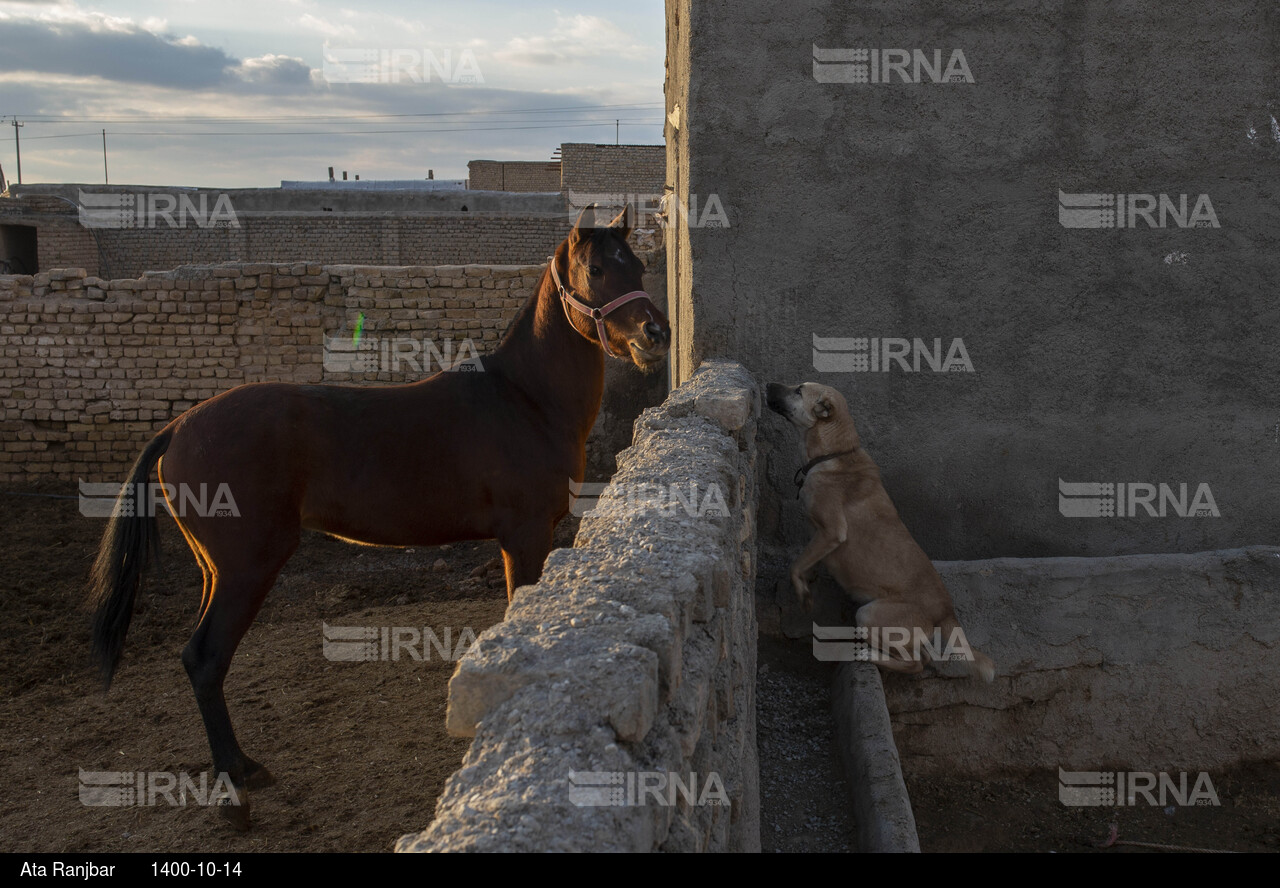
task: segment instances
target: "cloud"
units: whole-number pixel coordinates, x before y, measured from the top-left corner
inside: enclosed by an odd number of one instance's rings
[[[221,50],[190,40],[179,41],[161,36],[127,20],[100,16],[93,18],[42,20],[9,18],[0,22],[0,54],[6,70],[103,78],[108,80],[191,88],[207,87],[222,81],[239,63]]]
[[[297,24],[304,29],[316,32],[331,37],[356,35],[356,29],[349,25],[337,25],[333,23],[319,18],[307,12],[297,20]]]
[[[273,184],[280,179],[322,178],[330,164],[362,174],[362,178],[420,178],[433,168],[437,177],[465,178],[467,160],[477,157],[545,159],[561,141],[613,141],[613,126],[585,127],[580,123],[596,120],[593,105],[661,99],[659,76],[646,88],[611,61],[638,55],[646,67],[655,63],[655,50],[595,16],[562,17],[551,34],[512,41],[455,34],[419,23],[387,21],[370,32],[364,17],[339,8],[317,13],[311,4],[290,8],[274,45],[257,43],[251,53],[215,47],[185,34],[192,27],[172,6],[164,10],[169,19],[109,16],[73,4],[0,0],[0,108],[31,115],[22,134],[24,177],[30,181],[101,181],[102,129],[107,128],[112,181],[244,186]],[[299,27],[298,18],[308,12],[345,33],[397,35],[389,45],[451,54],[455,63],[463,47],[476,53],[488,79],[482,88],[440,82],[326,83],[304,43],[354,43],[350,37],[331,38]],[[567,80],[560,66],[581,61],[608,69],[608,76]],[[492,76],[488,67],[493,47],[504,47],[514,77]],[[651,130],[632,129],[638,141],[661,137],[661,113]],[[12,158],[12,137],[7,149],[0,143],[0,161]],[[299,119],[299,114],[331,114],[331,120]],[[511,113],[553,107],[554,114]],[[503,80],[520,88],[502,89]]]
[[[313,70],[299,58],[272,54],[267,54],[261,57],[243,60],[232,72],[238,78],[248,83],[276,86],[306,88],[310,86],[313,79]]]
[[[140,25],[131,21],[72,8],[48,17],[0,19],[0,53],[8,80],[23,73],[40,75],[44,81],[52,77],[93,78],[116,83],[143,84],[180,90],[230,89],[236,91],[311,92],[318,77],[300,57],[272,54],[240,60],[191,36],[179,37],[164,32],[168,24],[162,19],[149,19]]]
[[[620,27],[601,17],[580,14],[571,16],[558,15],[555,28],[549,34],[530,37],[516,37],[509,40],[505,47],[493,54],[500,60],[527,65],[566,65],[604,56],[614,56],[629,59],[643,58],[651,52],[652,48],[636,41]]]

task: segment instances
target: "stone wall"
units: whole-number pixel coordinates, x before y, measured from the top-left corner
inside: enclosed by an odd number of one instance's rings
[[[520,192],[559,192],[561,188],[561,163],[554,161],[509,161],[476,160],[468,162],[469,178],[468,187],[473,190]]]
[[[564,143],[562,147],[562,189],[576,207],[596,200],[590,195],[611,194],[651,196],[662,194],[666,173],[666,148],[662,145],[602,145],[579,143]]]
[[[755,727],[756,625],[754,611],[756,480],[755,434],[760,402],[756,384],[738,364],[709,361],[660,407],[646,410],[636,422],[634,445],[619,455],[619,468],[594,515],[583,518],[574,548],[553,551],[538,584],[518,589],[503,623],[484,632],[460,662],[450,685],[447,725],[451,734],[475,737],[460,769],[448,780],[428,829],[399,839],[400,851],[759,851],[758,766]]]
[[[236,385],[253,381],[393,383],[414,381],[441,369],[444,363],[488,353],[536,287],[546,265],[397,267],[261,263],[187,268],[125,280],[105,281],[73,268],[27,276],[0,276],[0,484],[64,484],[122,478],[148,438],[187,408]],[[588,443],[589,480],[608,478],[620,436],[643,407],[658,402],[665,391],[664,377],[611,366],[601,415]],[[659,260],[645,285],[661,306],[664,276]],[[346,352],[362,314],[361,352]]]

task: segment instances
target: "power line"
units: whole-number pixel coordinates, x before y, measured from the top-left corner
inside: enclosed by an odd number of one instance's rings
[[[241,122],[255,121],[276,122],[311,120],[339,120],[348,121],[438,117],[481,116],[507,114],[586,113],[601,110],[646,110],[665,107],[662,102],[649,103],[632,103],[534,108],[499,109],[461,111],[310,115],[162,115],[99,116],[79,115],[20,115],[26,120],[52,124],[84,122],[200,122],[212,121]]]
[[[335,135],[355,136],[379,134],[404,134],[409,133],[426,134],[462,132],[486,132],[600,127],[612,124],[617,125],[617,120],[570,123],[555,123],[521,126],[389,129],[373,130],[329,130],[273,131],[226,130],[220,131],[109,131],[112,136],[192,137],[251,136],[280,136]],[[101,131],[83,133],[28,136],[28,140],[97,137],[101,135]],[[648,120],[621,120],[631,126],[660,125],[661,117]]]

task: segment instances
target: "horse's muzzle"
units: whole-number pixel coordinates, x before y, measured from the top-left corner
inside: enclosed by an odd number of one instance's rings
[[[670,350],[670,327],[656,321],[650,320],[644,324],[641,336],[632,339],[628,343],[634,362],[643,369],[652,369],[664,360]]]

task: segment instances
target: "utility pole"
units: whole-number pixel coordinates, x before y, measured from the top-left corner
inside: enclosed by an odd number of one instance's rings
[[[620,128],[620,119],[615,119],[615,145],[620,145],[620,136],[619,132]]]
[[[103,143],[104,165],[104,184],[109,184],[108,168],[107,163],[107,146],[105,129],[102,130]]]
[[[15,147],[17,159],[17,168],[18,184],[22,185],[22,178],[20,152],[19,129],[25,125],[20,123],[15,116],[12,122],[15,133]]]

